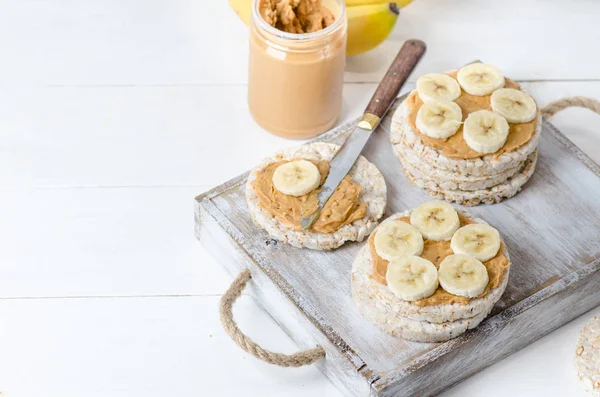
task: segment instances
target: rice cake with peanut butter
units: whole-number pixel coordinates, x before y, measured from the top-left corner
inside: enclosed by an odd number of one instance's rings
[[[318,188],[324,181],[329,171],[329,163],[340,147],[334,144],[316,142],[283,150],[273,156],[266,159],[250,173],[246,186],[246,199],[249,212],[254,222],[276,240],[295,246],[319,250],[329,250],[337,248],[347,241],[361,241],[371,233],[384,213],[386,205],[386,186],[383,176],[374,165],[361,155],[324,207],[319,216],[309,231],[305,232],[301,230],[300,219],[316,212]],[[290,163],[296,164],[300,159],[314,164],[320,175],[319,181],[313,189],[304,194],[294,196],[280,186],[279,191],[274,182],[275,174],[280,166]]]
[[[576,350],[576,365],[579,378],[586,390],[593,396],[600,397],[600,316],[596,316],[591,319],[584,327],[581,331],[578,340]]]
[[[495,203],[515,195],[532,175],[535,168],[535,156],[540,139],[542,123],[541,111],[533,99],[515,82],[507,78],[490,65],[474,64],[452,72],[422,76],[417,82],[417,89],[410,93],[395,112],[392,121],[390,140],[394,150],[410,180],[419,186],[427,189],[431,196],[466,205],[475,205],[481,203]],[[491,92],[473,94],[465,91],[465,86],[457,81],[462,70],[471,67],[480,67],[495,71],[498,84],[490,88]],[[421,80],[429,80],[427,89],[451,82],[440,91],[442,99],[434,99],[421,93],[424,89]],[[513,110],[507,103],[514,103]],[[526,109],[519,114],[519,107]],[[488,130],[484,123],[490,123]],[[502,188],[492,189],[503,184]],[[439,80],[441,75],[446,80]]]
[[[471,298],[451,294],[439,285],[432,294],[424,298],[411,301],[404,300],[389,288],[386,281],[387,268],[390,262],[381,257],[373,244],[379,230],[385,227],[386,223],[400,221],[410,224],[412,210],[392,215],[378,226],[371,235],[364,247],[360,250],[352,266],[352,294],[361,314],[385,332],[413,341],[428,342],[437,342],[447,340],[477,326],[490,312],[503,293],[508,283],[511,263],[505,243],[501,240],[500,246],[494,257],[482,262],[488,273],[488,281],[483,292]],[[421,257],[428,260],[439,269],[441,263],[448,257],[454,254],[450,241],[444,240],[440,241],[424,239]],[[487,225],[483,220],[471,217],[467,212],[457,211],[459,218],[460,228],[471,224]]]
[[[372,264],[369,248],[366,244],[360,250],[353,264],[352,273],[352,295],[361,315],[384,332],[407,340],[419,342],[442,342],[456,337],[470,329],[474,328],[478,325],[488,316],[494,305],[494,301],[490,298],[498,292],[494,291],[490,292],[488,299],[482,299],[477,306],[479,312],[474,312],[472,317],[459,318],[453,321],[444,321],[432,322],[424,320],[417,320],[407,316],[400,315],[394,299],[387,302],[374,293],[372,279],[368,276]],[[434,315],[435,319],[441,319],[446,308],[431,306],[427,307],[429,313]],[[499,289],[504,289],[508,280],[508,275]],[[419,318],[419,313],[414,313],[412,317]],[[430,318],[428,314],[423,317]]]

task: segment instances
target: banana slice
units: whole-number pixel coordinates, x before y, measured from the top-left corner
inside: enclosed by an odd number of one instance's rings
[[[421,100],[425,103],[433,99],[439,99],[453,101],[461,95],[461,88],[457,81],[448,75],[435,73],[432,73],[421,76],[416,83],[417,92]]]
[[[426,239],[437,241],[447,241],[451,239],[453,235],[459,227],[460,223],[457,211],[449,204],[443,201],[432,201],[420,205],[411,212],[410,218],[410,222]]]
[[[505,81],[504,77],[501,71],[494,67],[488,64],[479,63],[475,63],[462,67],[457,74],[457,80],[464,91],[472,95],[481,96],[489,95],[490,94],[497,89],[504,87]]]
[[[455,295],[471,298],[478,296],[485,290],[489,280],[487,269],[481,261],[469,255],[463,254],[448,255],[440,264],[439,269],[439,282],[444,290]]]
[[[295,160],[283,164],[277,167],[273,173],[272,180],[274,185],[277,190],[284,194],[294,196],[302,196],[310,192],[318,187],[321,180],[321,176],[319,170],[316,165],[309,161],[305,160]]]
[[[422,299],[430,296],[434,293],[438,286],[438,272],[435,266],[429,261],[417,256],[403,256],[390,262],[387,269],[386,276],[387,285],[394,294],[401,299],[407,301],[412,301]]]
[[[486,110],[480,110],[470,114],[465,121],[463,127],[463,136],[468,146],[476,152],[485,154],[489,153],[493,153],[499,150],[505,144],[509,131],[509,126],[507,120],[497,113]]]
[[[374,245],[377,253],[382,259],[390,261],[400,256],[413,255],[421,255],[424,244],[422,236],[416,228],[405,222],[398,220],[391,220],[381,224],[377,230],[374,239]]]
[[[500,248],[501,242],[500,235],[496,229],[486,224],[469,224],[458,229],[451,239],[450,247],[455,254],[466,254],[472,256],[480,261],[484,262],[496,256]]]
[[[533,120],[537,114],[537,107],[535,102],[532,97],[520,90],[507,88],[502,88],[493,92],[491,96],[491,104],[492,110],[503,116],[510,123],[524,123]]]
[[[454,135],[460,127],[462,120],[462,110],[457,104],[451,101],[442,99],[431,99],[421,106],[417,113],[416,122],[416,126],[420,132],[432,138],[444,139]]]

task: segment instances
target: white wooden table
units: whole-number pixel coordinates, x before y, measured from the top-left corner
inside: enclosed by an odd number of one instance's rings
[[[340,395],[315,368],[283,369],[267,365],[243,353],[222,331],[217,314],[219,297],[232,280],[193,238],[193,197],[242,172],[279,147],[297,144],[267,134],[253,123],[246,106],[247,31],[224,0],[74,1],[4,0],[0,2],[0,298],[0,389],[2,397],[161,396],[249,395],[266,396]],[[359,114],[404,38],[416,37],[428,42],[428,52],[415,74],[451,69],[478,57],[503,69],[508,77],[520,80],[542,105],[568,95],[584,95],[600,98],[599,1],[461,1],[417,0],[403,11],[393,35],[384,45],[365,55],[348,60],[342,122]],[[580,328],[600,307],[446,392],[445,396],[482,395],[585,396],[577,382],[573,365],[574,344]],[[236,308],[236,316],[247,333],[271,349],[292,352],[296,347],[261,309],[245,296]],[[600,117],[583,110],[567,110],[552,122],[595,160],[600,162]]]

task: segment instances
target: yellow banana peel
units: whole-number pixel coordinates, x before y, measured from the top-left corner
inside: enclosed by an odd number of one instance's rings
[[[389,0],[345,0],[348,23],[348,28],[347,55],[355,55],[363,53],[376,47],[389,36],[395,25],[399,13],[399,9],[409,4],[413,0],[398,0],[390,2]],[[252,10],[253,0],[228,0],[230,5],[239,17],[249,26]]]
[[[384,3],[386,4],[391,3],[396,3],[396,4],[399,8],[403,8],[404,7],[412,2],[412,0],[398,0],[394,1],[386,0],[345,0],[345,4],[347,8],[349,7],[365,5],[381,4]]]
[[[375,4],[347,7],[346,11],[348,20],[348,34],[346,54],[349,56],[360,54],[368,51],[376,47],[387,38],[393,29],[397,20],[399,12],[398,8],[395,3],[380,3]]]
[[[253,0],[228,0],[231,7],[245,24],[249,26],[252,10]]]

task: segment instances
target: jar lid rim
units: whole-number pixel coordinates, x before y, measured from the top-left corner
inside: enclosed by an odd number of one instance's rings
[[[261,28],[278,37],[283,39],[297,41],[316,39],[326,35],[328,33],[335,31],[342,23],[345,18],[345,5],[343,0],[340,6],[341,10],[340,14],[332,24],[323,29],[314,32],[306,33],[291,33],[280,30],[270,25],[263,19],[258,10],[261,0],[253,0],[252,17],[258,24]]]

